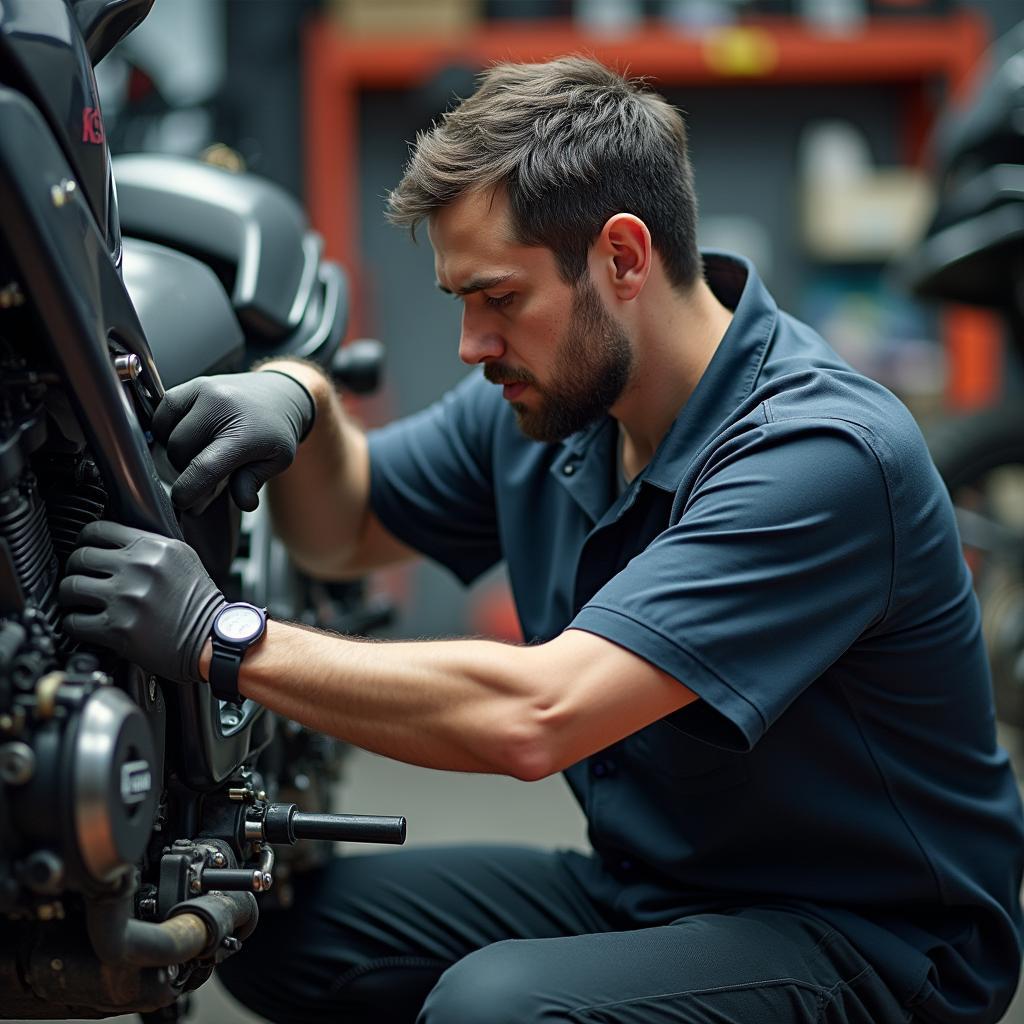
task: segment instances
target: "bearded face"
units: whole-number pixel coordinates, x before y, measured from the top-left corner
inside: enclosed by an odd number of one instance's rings
[[[534,395],[531,403],[511,401],[519,427],[528,438],[543,442],[560,441],[586,427],[607,413],[621,395],[629,380],[633,364],[632,351],[627,333],[605,309],[591,281],[586,277],[574,288],[569,323],[556,349],[549,378],[542,382],[526,369],[505,366],[499,362],[487,362],[484,367],[485,379],[496,384],[529,384]]]

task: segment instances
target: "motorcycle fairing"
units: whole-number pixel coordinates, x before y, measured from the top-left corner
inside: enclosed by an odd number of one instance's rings
[[[1004,164],[990,168],[973,178],[948,198],[939,212],[929,234],[905,260],[903,275],[914,292],[922,297],[999,308],[1012,303],[1022,266],[1020,254],[1024,245],[1024,166]]]
[[[41,322],[42,333],[111,496],[113,519],[176,538],[181,534],[170,503],[150,458],[145,436],[111,364],[110,341],[141,359],[143,383],[157,399],[162,395],[162,383],[137,316],[85,198],[79,190],[53,192],[54,185],[74,179],[74,174],[41,115],[23,95],[0,87],[0,194],[5,195],[5,215],[0,221],[0,251],[16,253],[21,286]],[[180,731],[179,770],[184,781],[197,789],[211,788],[228,777],[254,750],[263,709],[249,700],[238,715],[225,720],[220,703],[205,690],[181,687],[171,690],[172,717]]]
[[[196,377],[241,369],[244,359],[244,337],[226,294],[218,278],[204,263],[167,247],[126,237],[123,241],[122,273],[125,286],[141,321],[165,386],[170,388]]]
[[[153,6],[154,0],[69,0],[91,61],[94,66],[122,39],[143,21]]]
[[[21,92],[42,115],[72,172],[65,175],[75,180],[85,196],[95,221],[103,233],[106,251],[118,260],[120,243],[115,206],[113,202],[109,152],[104,142],[99,99],[91,60],[73,13],[64,0],[5,0],[0,6],[0,82]]]
[[[1007,309],[1014,307],[1024,264],[1021,255],[1024,236],[1024,21],[999,40],[987,58],[993,69],[968,107],[947,113],[937,127],[932,147],[941,178],[938,202],[924,239],[904,261],[899,274],[908,287],[922,297]]]

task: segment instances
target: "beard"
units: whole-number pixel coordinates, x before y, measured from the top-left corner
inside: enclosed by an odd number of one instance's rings
[[[575,288],[569,324],[556,352],[550,381],[543,387],[529,371],[491,363],[485,364],[484,375],[489,382],[499,384],[530,383],[539,397],[533,409],[520,402],[511,402],[520,431],[530,439],[547,443],[560,441],[588,426],[606,414],[622,394],[631,376],[633,358],[628,335],[605,309],[590,279],[583,279]]]

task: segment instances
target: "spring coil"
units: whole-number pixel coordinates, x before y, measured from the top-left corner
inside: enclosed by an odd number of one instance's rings
[[[14,567],[26,599],[41,612],[49,625],[56,630],[60,618],[55,598],[59,569],[47,522],[46,507],[40,497],[35,477],[27,471],[19,485],[12,487],[0,496],[0,536],[8,545]]]

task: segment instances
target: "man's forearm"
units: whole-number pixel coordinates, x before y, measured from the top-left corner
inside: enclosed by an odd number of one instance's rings
[[[302,383],[313,397],[317,409],[313,429],[300,446],[292,465],[268,484],[271,513],[275,529],[301,567],[314,575],[337,573],[359,537],[367,507],[369,478],[364,439],[358,428],[348,419],[329,379],[315,367],[292,359],[264,363],[259,369],[286,372]]]
[[[543,746],[542,706],[529,682],[532,649],[479,640],[379,643],[354,641],[279,622],[270,622],[265,639],[247,652],[239,678],[240,693],[287,717],[374,752],[410,763],[438,769],[537,777],[548,773]],[[199,667],[208,678],[211,649],[207,644]]]
[[[247,653],[240,672],[240,693],[292,719],[388,757],[431,768],[510,775],[531,781],[559,771],[697,699],[695,694],[659,668],[605,638],[571,628],[544,644],[516,646],[485,640],[448,640],[410,643],[354,641],[277,621],[269,623],[265,638]],[[200,675],[208,679],[211,647],[207,641],[200,663]]]

